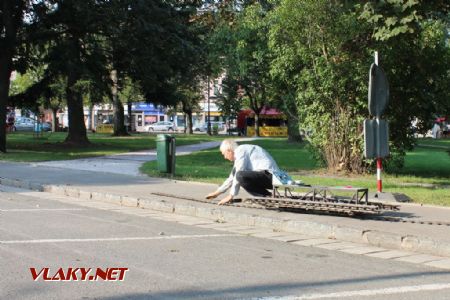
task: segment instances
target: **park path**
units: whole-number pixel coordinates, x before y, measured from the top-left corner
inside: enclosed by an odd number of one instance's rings
[[[119,154],[98,157],[70,160],[38,162],[31,165],[36,166],[40,166],[53,167],[57,168],[88,171],[126,175],[139,176],[147,176],[138,171],[143,163],[156,160],[157,153],[155,148],[150,150],[146,150]],[[213,141],[211,142],[204,142],[196,144],[186,145],[176,147],[176,156],[188,155],[194,152],[217,147],[220,145],[221,141]],[[241,138],[236,141],[247,141],[252,140],[255,138]]]

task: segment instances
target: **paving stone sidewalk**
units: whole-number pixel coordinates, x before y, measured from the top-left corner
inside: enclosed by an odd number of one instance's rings
[[[155,149],[144,151],[140,151],[111,155],[107,156],[81,159],[71,160],[55,161],[41,162],[31,164],[34,166],[46,166],[67,169],[82,170],[95,172],[110,173],[125,175],[142,176],[139,169],[144,162],[156,160],[157,153]],[[176,146],[176,155],[178,156],[187,155],[197,151],[217,147],[220,145],[220,141],[215,141],[209,142],[180,146]]]
[[[344,242],[360,243],[372,247],[381,247],[394,250],[418,252],[423,254],[450,257],[450,226],[419,224],[419,222],[434,221],[450,222],[450,208],[401,204],[401,212],[390,212],[390,216],[399,216],[417,222],[411,223],[390,222],[335,216],[282,212],[259,209],[242,208],[229,206],[226,207],[180,199],[178,197],[201,199],[209,192],[215,190],[216,186],[212,184],[174,181],[166,179],[97,172],[23,163],[4,163],[0,164],[0,184],[45,191],[75,197],[81,200],[93,200],[113,203],[120,205],[147,208],[160,211],[209,219],[215,222],[226,222],[242,225],[316,236],[325,239],[333,239]],[[165,197],[154,194],[164,192],[176,197]]]
[[[412,251],[430,255],[450,257],[450,226],[427,225],[428,222],[437,222],[450,223],[450,208],[420,206],[413,204],[401,204],[401,212],[388,212],[386,216],[402,217],[410,222],[404,223],[322,215],[293,213],[234,207],[219,207],[213,203],[209,204],[186,200],[181,198],[203,199],[204,195],[216,189],[215,185],[202,183],[174,181],[160,178],[150,178],[139,173],[139,168],[144,161],[156,160],[156,150],[150,150],[86,159],[33,163],[12,163],[0,162],[0,184],[50,192],[60,195],[72,196],[82,200],[91,200],[108,202],[120,205],[152,209],[170,213],[200,217],[220,222],[227,222],[247,226],[261,227],[288,232],[311,235],[326,239],[333,239],[344,242],[360,243],[368,247],[382,247],[390,249]],[[184,155],[201,150],[219,146],[219,141],[177,147],[177,155]],[[164,197],[160,193],[174,195]],[[359,249],[364,252],[368,249]]]
[[[95,172],[108,173],[137,176],[147,176],[140,173],[139,169],[144,162],[156,160],[157,156],[156,148],[148,150],[125,153],[106,156],[72,160],[52,161],[33,163],[32,166],[44,166],[67,169],[82,170]],[[221,141],[212,141],[188,145],[176,146],[176,156],[181,156],[190,154],[194,152],[217,147],[220,145]],[[247,138],[237,138],[236,141],[250,141],[258,138]]]

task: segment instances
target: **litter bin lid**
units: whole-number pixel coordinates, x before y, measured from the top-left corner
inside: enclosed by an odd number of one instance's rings
[[[169,140],[173,137],[171,135],[165,134],[158,134],[156,140],[157,141],[164,141]]]

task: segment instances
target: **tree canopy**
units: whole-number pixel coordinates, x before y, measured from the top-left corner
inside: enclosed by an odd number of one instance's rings
[[[247,102],[248,106],[255,112],[255,132],[259,136],[258,117],[263,108],[270,100],[269,96],[273,83],[270,74],[270,68],[271,54],[268,50],[268,34],[270,25],[268,17],[268,11],[259,4],[254,4],[245,7],[245,10],[238,14],[232,23],[224,22],[220,24],[211,36],[211,42],[216,48],[212,50],[218,54],[217,58],[221,63],[226,73],[227,81],[230,83],[234,82],[242,91],[244,95],[235,95]]]
[[[175,88],[173,79],[181,74],[188,74],[197,57],[197,33],[192,28],[191,16],[196,12],[197,1],[128,0],[94,1],[55,0],[38,2],[28,1],[2,1],[1,20],[8,29],[6,38],[1,37],[2,48],[7,50],[2,59],[0,74],[0,93],[1,121],[3,125],[9,93],[9,80],[12,69],[22,72],[37,66],[44,67],[45,73],[41,80],[24,92],[28,97],[18,96],[8,99],[12,102],[22,98],[32,102],[45,92],[53,78],[65,77],[66,85],[65,95],[69,114],[69,132],[65,142],[79,145],[88,144],[83,111],[83,83],[97,87],[98,95],[108,95],[120,90],[122,82],[127,76],[141,88],[146,100],[161,104],[172,104],[174,100],[173,93]],[[0,151],[6,151],[6,134],[3,126],[0,131]],[[15,24],[9,27],[7,22]]]
[[[390,85],[391,94],[389,106],[385,116],[390,122],[390,136],[392,155],[400,165],[405,151],[413,145],[411,122],[416,118],[426,123],[437,112],[443,113],[449,106],[449,49],[445,39],[446,27],[429,6],[418,5],[418,1],[389,1],[381,3],[368,1],[363,6],[355,1],[296,0],[283,0],[274,12],[274,25],[271,31],[271,49],[275,54],[272,70],[273,74],[294,90],[301,124],[304,128],[313,132],[309,139],[315,151],[331,169],[361,172],[366,169],[367,163],[362,156],[362,120],[369,117],[367,106],[367,92],[368,70],[373,58],[374,51],[379,51],[381,58],[380,62],[387,74]]]
[[[450,114],[450,5],[447,1],[391,0],[387,1],[311,0],[147,0],[76,1],[72,0],[33,1],[1,1],[0,19],[2,31],[0,38],[0,123],[4,125],[11,70],[22,72],[30,68],[43,70],[39,80],[20,93],[10,97],[9,101],[33,101],[43,94],[50,99],[59,94],[66,98],[70,116],[68,142],[80,144],[88,143],[83,118],[83,96],[87,91],[97,99],[110,94],[120,113],[121,97],[127,97],[127,86],[132,87],[145,100],[165,105],[181,103],[185,112],[191,115],[198,97],[198,83],[208,76],[224,74],[225,92],[220,104],[226,110],[231,111],[244,105],[253,109],[257,117],[264,105],[269,104],[282,108],[289,118],[290,137],[301,128],[307,133],[313,153],[331,169],[362,173],[374,163],[363,158],[362,122],[369,116],[367,102],[369,71],[375,50],[379,52],[381,65],[386,72],[390,85],[390,101],[384,117],[390,122],[390,166],[401,166],[405,152],[415,144],[411,122],[418,119],[418,131],[426,131],[437,114]],[[5,151],[5,128],[0,128],[0,151]]]

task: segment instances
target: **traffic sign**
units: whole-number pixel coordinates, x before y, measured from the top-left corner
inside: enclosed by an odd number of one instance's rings
[[[388,123],[384,120],[372,120],[366,119],[364,122],[364,156],[367,158],[381,158],[389,156],[389,152],[388,135],[389,137]]]
[[[369,109],[369,113],[377,118],[381,117],[388,103],[389,95],[389,84],[386,77],[385,73],[382,68],[375,63],[373,63],[370,68],[369,79],[369,91],[368,95]]]

